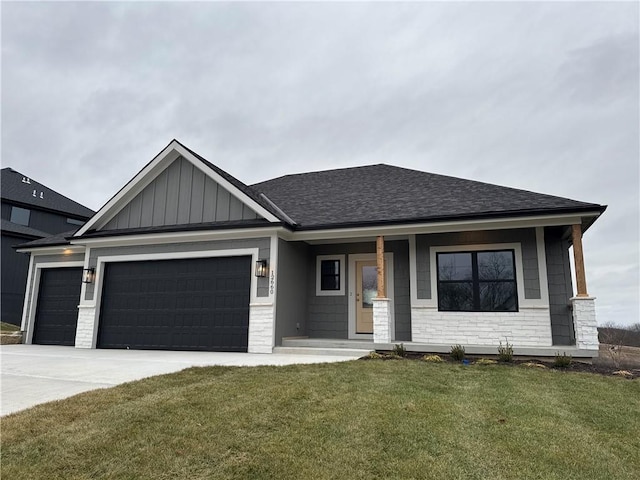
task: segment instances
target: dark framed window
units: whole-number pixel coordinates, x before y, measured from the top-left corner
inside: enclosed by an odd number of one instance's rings
[[[322,291],[339,291],[341,288],[341,263],[339,259],[331,259],[329,260],[321,260],[321,272],[320,276],[321,282],[320,281]]]
[[[518,311],[517,289],[515,265],[515,255],[513,250],[498,250],[492,251],[437,253],[438,307],[439,311],[485,311],[489,312],[506,311]]]
[[[30,215],[30,211],[31,210],[13,206],[11,209],[10,221],[14,223],[26,226],[29,226]]]

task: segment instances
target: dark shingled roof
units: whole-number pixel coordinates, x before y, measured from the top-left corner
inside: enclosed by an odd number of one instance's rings
[[[253,190],[263,193],[298,224],[298,229],[327,228],[386,223],[405,223],[453,219],[502,217],[509,216],[596,211],[602,212],[607,207],[549,195],[408,169],[384,164],[368,166],[290,175],[252,185]]]
[[[18,249],[25,248],[43,247],[52,246],[69,245],[70,241],[66,239],[71,236],[78,230],[73,230],[65,232],[58,234],[49,236],[23,244],[17,246]]]
[[[49,236],[50,234],[39,230],[11,222],[5,219],[1,219],[1,229],[2,233],[15,234],[20,237],[28,237],[39,238]]]
[[[87,219],[94,215],[95,212],[43,185],[33,179],[22,174],[10,168],[4,168],[0,171],[1,183],[1,188],[0,195],[3,200],[34,207],[58,212],[77,218]],[[28,178],[29,183],[22,182]]]

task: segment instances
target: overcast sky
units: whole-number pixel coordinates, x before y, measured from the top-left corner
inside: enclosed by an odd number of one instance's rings
[[[585,235],[584,244],[589,292],[597,297],[599,322],[635,323],[639,321],[640,266],[639,133],[639,7],[638,2],[564,3],[145,3],[60,3],[2,2],[2,167],[11,167],[89,207],[97,210],[174,137],[247,184],[290,173],[377,163],[386,163],[609,205],[608,210]]]

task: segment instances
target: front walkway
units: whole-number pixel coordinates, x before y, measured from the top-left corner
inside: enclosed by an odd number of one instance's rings
[[[358,355],[339,355],[252,354],[244,353],[156,351],[146,350],[123,350],[77,349],[73,347],[34,345],[3,345],[0,349],[1,368],[0,383],[0,415],[5,415],[46,402],[66,398],[82,392],[100,388],[107,388],[123,383],[157,375],[175,372],[194,366],[244,366],[300,364],[334,362],[355,359]]]

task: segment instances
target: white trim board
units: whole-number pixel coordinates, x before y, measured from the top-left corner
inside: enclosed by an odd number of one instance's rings
[[[358,261],[376,261],[376,253],[368,253],[364,254],[348,254],[348,261],[349,271],[348,278],[348,339],[373,339],[373,334],[360,334],[356,333],[356,311],[354,298],[356,287],[356,272],[355,263]],[[390,300],[391,336],[392,342],[395,338],[394,288],[393,252],[385,252],[385,269],[386,291],[387,298]]]

